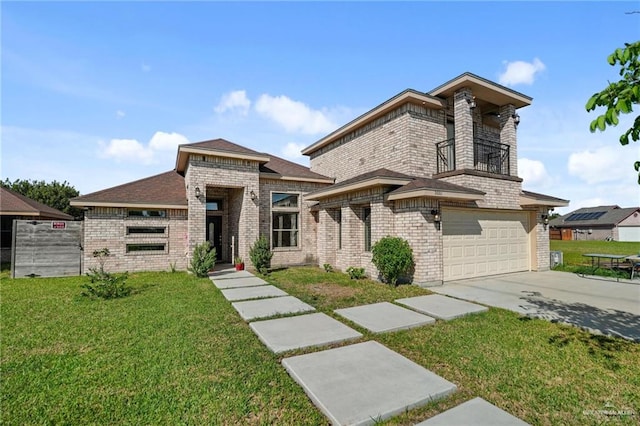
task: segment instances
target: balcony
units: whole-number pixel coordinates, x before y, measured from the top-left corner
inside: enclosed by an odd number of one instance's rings
[[[473,147],[473,169],[479,171],[493,174],[506,175],[510,175],[510,158],[509,160],[510,149],[509,145],[480,138],[474,138]],[[436,144],[437,160],[437,172],[438,174],[456,171],[456,154],[455,139],[449,139]],[[463,165],[463,169],[468,168]]]
[[[474,138],[474,169],[494,174],[506,175],[510,175],[510,163],[509,159],[510,149],[509,145],[504,144],[479,138]]]

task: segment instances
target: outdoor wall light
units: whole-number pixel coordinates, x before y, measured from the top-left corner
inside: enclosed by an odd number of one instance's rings
[[[256,193],[252,190],[251,189],[250,194],[251,200],[254,201],[258,198],[257,197]]]
[[[430,210],[433,217],[434,223],[436,227],[436,229],[440,229],[441,220],[441,216],[440,212],[436,209]]]
[[[468,98],[466,99],[469,105],[470,110],[471,109],[475,109],[477,105],[475,99],[476,99],[475,96],[470,97],[472,98]]]
[[[549,217],[547,214],[543,214],[542,216],[541,214],[541,222],[543,225],[545,230],[546,230],[549,223]]]
[[[199,187],[196,186],[195,191],[195,196],[198,200],[199,199],[203,196],[203,194]]]
[[[517,125],[520,123],[520,116],[516,113],[515,112],[512,116],[513,120],[514,120],[514,124]]]

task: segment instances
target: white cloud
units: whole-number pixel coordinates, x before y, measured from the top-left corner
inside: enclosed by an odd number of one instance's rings
[[[227,111],[236,111],[243,115],[247,115],[248,112],[251,105],[251,101],[248,98],[245,90],[238,90],[227,93],[222,96],[220,101],[214,109],[216,113],[223,113]]]
[[[167,133],[159,131],[154,134],[149,143],[149,148],[153,150],[168,150],[174,152],[176,151],[178,146],[182,144],[186,144],[190,142],[186,137],[178,133],[173,132],[171,133]]]
[[[569,156],[568,163],[568,170],[569,174],[577,177],[588,184],[596,184],[615,181],[633,183],[635,182],[633,178],[635,173],[633,169],[633,162],[637,159],[638,151],[624,149],[628,147],[615,146],[613,143],[611,146],[602,146],[598,148],[573,153]]]
[[[99,142],[99,155],[104,158],[110,158],[114,159],[118,162],[125,162],[140,163],[147,165],[155,163],[159,156],[165,158],[175,154],[175,150],[179,144],[189,143],[188,139],[183,135],[176,133],[168,133],[157,131],[146,146],[135,139],[112,139],[107,143],[103,142]]]
[[[282,150],[282,154],[286,159],[294,160],[304,158],[301,152],[306,146],[306,145],[293,142],[288,142]]]
[[[295,101],[283,95],[274,97],[267,94],[262,94],[256,102],[255,107],[257,112],[281,125],[289,133],[300,132],[306,134],[316,134],[329,132],[333,130],[337,127],[328,117],[326,111],[313,110],[302,102]]]
[[[518,161],[518,175],[524,180],[523,185],[525,186],[529,185],[534,186],[546,186],[552,181],[544,165],[541,161],[524,158],[520,158]]]
[[[537,74],[545,70],[545,65],[537,57],[530,63],[523,61],[505,62],[506,66],[504,72],[499,75],[499,80],[500,84],[511,86],[521,84],[532,85]]]
[[[116,113],[116,117],[117,119],[121,119],[125,117],[126,115],[126,113],[125,112],[121,110],[117,110]]]

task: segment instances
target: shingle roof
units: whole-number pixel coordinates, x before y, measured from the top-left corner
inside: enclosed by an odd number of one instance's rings
[[[621,208],[616,205],[607,206],[587,207],[576,210],[550,221],[549,225],[555,227],[572,227],[605,226],[615,226],[635,212],[640,211],[640,207]]]
[[[307,167],[281,158],[270,154],[265,153],[264,155],[270,158],[269,162],[260,165],[260,173],[274,173],[283,176],[301,178],[327,180],[331,183],[332,179],[323,175],[313,172]]]
[[[72,205],[89,206],[98,203],[129,204],[136,204],[161,205],[187,206],[187,201],[184,177],[174,170],[96,192],[85,195],[72,199]]]
[[[60,219],[72,220],[73,216],[69,215],[49,206],[29,198],[7,188],[0,187],[0,214],[4,214],[38,216],[42,216]]]
[[[354,177],[340,182],[331,187],[334,188],[351,185],[351,184],[370,179],[379,178],[392,178],[412,180],[415,177],[398,172],[397,172],[384,168],[380,168]]]
[[[465,187],[440,180],[427,178],[415,178],[413,181],[389,193],[390,194],[398,194],[423,189],[438,190],[452,192],[456,192],[480,195],[485,195],[485,192]]]
[[[562,199],[560,198],[547,195],[524,190],[520,192],[525,196],[538,199],[539,200],[543,200],[551,202],[567,203],[568,201],[569,200]]]
[[[182,145],[180,146],[187,147],[198,148],[203,149],[223,151],[245,154],[255,155],[259,156],[264,154],[258,152],[245,147],[226,140],[219,138],[211,140],[204,141]]]

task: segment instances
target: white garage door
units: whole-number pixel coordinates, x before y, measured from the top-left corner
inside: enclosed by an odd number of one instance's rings
[[[640,241],[640,227],[634,226],[629,226],[627,227],[618,227],[619,241],[636,242]]]
[[[442,214],[444,281],[530,270],[530,265],[528,227],[528,212],[507,212],[475,210],[444,209]]]

